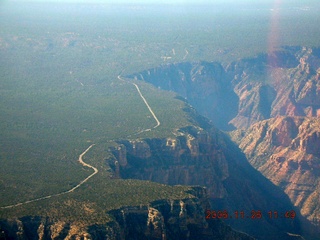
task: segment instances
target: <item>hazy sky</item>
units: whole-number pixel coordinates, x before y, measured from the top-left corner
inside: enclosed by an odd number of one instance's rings
[[[299,5],[320,4],[320,0],[0,0],[0,3],[7,2],[34,2],[49,3],[47,2],[64,3],[68,2],[75,3],[107,3],[105,4],[116,3],[121,4],[125,3],[138,4],[161,4],[159,3],[166,4],[209,4],[230,3],[235,5],[250,4],[256,5],[263,4],[280,4],[278,3],[289,5]]]
[[[66,2],[85,3],[111,3],[109,2],[116,3],[181,3],[185,4],[190,3],[198,3],[200,2],[205,3],[224,2],[253,2],[257,0],[212,0],[163,0],[13,0],[17,2],[19,1],[22,2],[28,1],[29,2]],[[271,1],[269,0],[262,0],[265,1]]]
[[[44,3],[49,2],[53,2],[58,3],[56,2],[63,3],[67,2],[76,3],[107,3],[105,4],[112,3],[116,3],[121,4],[125,3],[138,4],[142,4],[140,3],[147,4],[153,4],[157,3],[157,4],[161,3],[170,4],[181,4],[200,3],[212,3],[212,1],[206,0],[14,0],[12,1],[19,2],[42,2]],[[217,2],[222,2],[222,0],[217,0],[219,1],[214,1]]]
[[[146,3],[150,4],[157,3],[168,3],[172,4],[176,3],[180,4],[201,3],[211,4],[212,3],[232,3],[236,4],[241,3],[250,3],[254,4],[265,3],[271,3],[280,1],[283,2],[289,2],[287,1],[294,3],[301,2],[299,3],[308,2],[315,2],[318,0],[302,0],[304,1],[298,0],[11,0],[12,1],[19,2],[60,2],[87,3],[141,3]],[[0,0],[1,1],[5,1],[9,2],[11,1],[10,0]]]

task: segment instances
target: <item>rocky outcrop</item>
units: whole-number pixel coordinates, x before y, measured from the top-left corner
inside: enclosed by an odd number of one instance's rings
[[[190,104],[194,106],[200,114],[205,116],[212,120],[216,126],[222,129],[231,129],[228,122],[237,115],[238,98],[233,89],[231,83],[228,79],[224,69],[220,63],[199,62],[191,63],[184,63],[170,64],[162,65],[157,68],[147,70],[137,74],[130,75],[128,77],[146,81],[162,89],[176,92],[187,100]]]
[[[207,220],[205,217],[205,209],[209,208],[209,203],[205,189],[198,187],[194,187],[189,193],[194,194],[194,198],[190,198],[178,200],[158,200],[146,205],[122,207],[108,212],[113,219],[109,222],[102,224],[86,225],[75,222],[68,222],[51,219],[47,217],[25,217],[17,219],[0,220],[0,227],[1,239],[12,239],[29,240],[40,239],[44,240],[49,239],[102,239],[118,240],[127,239],[157,239],[161,240],[168,239],[229,239],[249,240],[253,238],[243,233],[235,231],[219,220]]]
[[[253,82],[251,83],[240,83],[235,86],[235,90],[239,96],[239,110],[237,116],[230,121],[230,124],[238,128],[247,128],[253,123],[270,118],[271,113],[272,109],[271,106],[276,96],[276,92],[273,87],[259,82],[255,83]]]
[[[271,117],[282,116],[307,116],[311,117],[319,116],[319,76],[320,60],[318,54],[313,54],[314,50],[312,48],[298,47],[286,47],[282,50],[267,54],[262,54],[254,58],[241,60],[227,65],[226,70],[232,81],[235,91],[239,97],[239,108],[237,116],[230,122],[238,128],[247,128],[257,122]]]
[[[251,166],[244,155],[222,132],[210,127],[208,121],[202,119],[207,128],[189,127],[176,131],[176,137],[117,141],[117,146],[111,149],[115,159],[108,160],[115,178],[132,178],[174,185],[178,184],[206,186],[213,211],[225,210],[231,214],[235,211],[244,212],[249,218],[241,219],[229,218],[221,220],[213,219],[205,222],[202,200],[188,199],[155,201],[148,205],[123,207],[109,212],[115,220],[107,224],[91,225],[80,229],[78,224],[38,217],[29,217],[1,221],[2,234],[16,239],[57,239],[61,238],[98,239],[127,239],[131,237],[138,239],[191,239],[198,238],[235,239],[247,239],[246,235],[240,234],[227,227],[223,222],[230,224],[235,229],[247,232],[260,239],[280,238],[285,239],[297,238],[291,233],[299,234],[306,230],[301,224],[301,216],[291,219],[282,218],[276,219],[268,219],[268,211],[286,212],[295,208],[292,203],[300,209],[302,214],[315,224],[319,217],[319,148],[318,119],[298,117],[275,118],[270,120],[264,120],[278,115],[299,116],[319,116],[318,81],[320,76],[318,51],[306,48],[285,48],[284,50],[268,54],[262,54],[254,58],[241,60],[224,66],[218,63],[210,63],[206,62],[169,64],[135,74],[130,77],[149,82],[161,88],[175,91],[191,104],[202,114],[208,117],[220,128],[230,130],[232,126],[248,130],[234,132],[235,138],[245,152],[251,164],[271,180],[274,185]],[[262,211],[265,218],[253,220],[250,217],[252,211]],[[281,189],[285,189],[286,196]]]
[[[262,210],[267,216],[267,209],[279,209],[279,211],[288,211],[289,208],[294,209],[287,196],[248,164],[246,158],[234,144],[222,133],[216,129],[209,131],[193,127],[188,127],[179,131],[180,135],[174,138],[133,140],[118,141],[119,146],[111,149],[115,156],[122,157],[111,161],[118,162],[118,171],[115,163],[110,162],[116,175],[117,171],[120,178],[132,178],[153,181],[173,185],[181,184],[186,185],[201,185],[207,188],[212,209],[218,210],[226,210],[231,213],[238,209],[250,214],[252,210]],[[250,222],[229,218],[224,220],[234,228],[245,232],[260,239],[268,239],[271,232],[275,236],[281,236],[285,239],[290,239],[285,232],[292,232],[299,233],[299,216],[295,219],[278,219],[274,221],[266,218]]]
[[[214,193],[217,198],[225,197],[226,192],[221,182],[229,176],[228,166],[225,156],[222,150],[222,146],[223,142],[219,141],[219,135],[209,134],[201,129],[191,128],[191,127],[180,131],[181,136],[175,138],[157,139],[148,139],[131,141],[127,140],[119,141],[119,146],[111,150],[116,157],[120,167],[120,177],[125,178],[132,178],[144,180],[148,180],[173,185],[195,185],[208,186],[208,191],[211,196]]]
[[[179,63],[162,65],[158,67],[134,74],[128,77],[146,81],[163,89],[177,92],[181,96],[185,98],[200,113],[213,121],[214,125],[223,130],[230,130],[235,127],[246,129],[256,122],[277,116],[320,116],[320,84],[319,80],[320,72],[320,59],[317,49],[302,47],[284,47],[283,49],[273,52],[259,55],[253,58],[243,59],[227,64],[223,67],[221,63],[211,62]]]
[[[320,116],[320,58],[319,49],[304,47],[284,47],[279,50],[226,64],[204,62],[167,64],[128,76],[133,78],[151,83],[158,87],[176,92],[185,99],[201,114],[211,119],[215,126],[224,130],[229,130],[233,127],[238,129],[233,135],[253,166],[260,171],[275,184],[285,190],[294,205],[299,208],[301,213],[311,221],[317,223],[319,216],[318,170],[319,146],[316,118]],[[215,163],[205,167],[193,165],[189,161],[187,170],[181,166],[181,159],[191,159],[191,152],[197,152],[197,144],[190,146],[181,144],[181,139],[173,139],[173,143],[179,150],[167,157],[168,151],[164,148],[158,148],[158,152],[165,152],[166,159],[180,159],[176,165],[167,162],[160,168],[151,166],[157,162],[166,161],[160,158],[153,162],[156,155],[151,150],[151,156],[142,160],[130,151],[131,142],[121,143],[127,149],[128,164],[119,168],[119,172],[128,177],[147,179],[172,184],[189,184],[193,182],[197,184],[207,184],[209,193],[223,198],[228,199],[227,193],[238,190],[233,188],[229,190],[226,186],[226,182],[231,181],[234,175],[239,176],[237,170],[233,171],[233,167],[237,168],[240,161],[231,162],[226,155],[228,151],[222,150],[223,154],[218,156],[214,149],[209,150],[214,153],[211,157],[203,158],[198,162],[206,163],[211,161]],[[140,159],[146,165],[138,170],[131,168],[133,159]],[[212,170],[214,178],[207,177],[208,181],[203,181],[203,175],[208,176],[208,168],[214,166],[217,170]],[[189,156],[179,155],[180,149]],[[167,140],[163,140],[159,145],[164,146]],[[147,145],[154,149],[151,143],[146,140]],[[244,191],[249,191],[255,187],[251,186]],[[221,175],[224,179],[216,173],[222,170]],[[168,168],[162,167],[168,164],[172,167]],[[199,169],[198,173],[192,169]],[[238,187],[242,190],[244,185]],[[278,116],[289,116],[282,118]]]
[[[122,237],[125,239],[204,239],[254,239],[243,233],[236,232],[219,220],[206,220],[204,217],[205,209],[209,207],[209,204],[206,193],[201,193],[202,197],[195,199],[186,199],[171,201],[163,200],[152,202],[149,206],[131,207],[124,207],[120,209],[111,211],[110,213],[114,218],[120,229],[123,234]],[[198,192],[203,188],[197,188]]]
[[[239,142],[239,145],[247,156],[252,165],[256,168],[275,184],[281,187],[290,198],[294,205],[298,207],[303,215],[316,225],[320,223],[320,191],[320,154],[319,150],[320,142],[320,121],[318,118],[296,117],[278,117],[268,120],[262,121],[249,128],[244,135],[239,137],[239,132],[233,134],[235,140]]]
[[[269,58],[262,58],[258,61],[252,59],[230,64],[226,71],[234,75],[233,84],[240,99],[238,115],[231,121],[237,128],[248,129],[233,134],[234,139],[238,141],[240,147],[246,154],[251,164],[275,184],[281,187],[290,198],[294,205],[300,209],[301,214],[316,226],[319,226],[319,198],[319,121],[320,104],[319,97],[320,90],[319,73],[320,65],[319,50],[314,48],[300,47],[288,47],[283,50],[285,58],[277,56],[271,62]],[[267,97],[263,102],[268,113],[264,115],[256,115],[262,111],[257,111],[260,101],[259,86],[264,86],[269,89]],[[260,120],[272,118],[270,120],[260,121]],[[256,65],[251,66],[252,60]]]
[[[51,219],[43,217],[37,216],[27,216],[22,218],[16,219],[9,219],[0,221],[0,226],[2,230],[3,234],[3,239],[19,239],[23,240],[40,239],[91,239],[91,235],[89,234],[86,228],[80,227],[78,223],[70,223],[63,221],[58,221]]]

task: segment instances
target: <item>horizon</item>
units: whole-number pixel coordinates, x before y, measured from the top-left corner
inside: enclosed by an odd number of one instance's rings
[[[177,4],[181,5],[181,4],[185,5],[192,4],[200,5],[229,4],[239,5],[246,4],[258,5],[269,4],[284,4],[301,5],[316,4],[320,5],[318,1],[314,0],[301,1],[277,0],[262,0],[258,2],[254,0],[241,0],[237,1],[233,0],[217,0],[213,1],[207,0],[161,0],[163,1],[157,0],[91,0],[93,1],[87,0],[8,0],[6,1],[2,1],[2,3],[8,3],[12,2],[17,3],[81,3],[104,4],[158,4],[168,4],[173,5]]]

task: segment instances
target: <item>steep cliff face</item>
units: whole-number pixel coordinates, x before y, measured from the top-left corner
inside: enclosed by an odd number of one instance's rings
[[[165,90],[169,90],[177,92],[181,96],[182,96],[192,105],[197,108],[198,112],[212,120],[216,126],[222,129],[232,129],[228,124],[228,122],[237,115],[238,98],[233,89],[231,83],[228,79],[224,69],[220,63],[198,62],[194,63],[190,63],[186,63],[168,64],[136,74],[130,75],[129,78],[134,78],[152,83],[152,84]]]
[[[274,81],[274,85],[277,89],[278,94],[273,106],[272,116],[282,115],[293,116],[302,116],[315,117],[319,116],[320,101],[319,100],[319,75],[320,63],[319,59],[312,54],[312,49],[303,49],[296,53],[296,56],[299,61],[299,65],[295,68],[286,70],[281,69],[277,69],[272,72],[271,76]]]
[[[143,179],[173,185],[177,184],[206,186],[210,198],[211,208],[217,211],[226,210],[233,214],[235,210],[243,211],[250,215],[253,210],[262,210],[266,215],[268,210],[275,209],[279,211],[288,211],[289,208],[294,209],[286,195],[273,185],[259,173],[252,168],[238,148],[223,134],[216,129],[205,131],[203,129],[190,127],[180,130],[180,135],[175,138],[159,139],[148,139],[132,141],[118,141],[119,146],[112,149],[116,159],[115,163],[109,163],[113,166],[116,177]],[[271,235],[291,239],[284,233],[289,232],[300,233],[299,217],[290,220],[278,219],[274,221],[267,218],[261,219],[257,222],[247,219],[243,220],[228,218],[223,220],[233,227],[260,239],[268,239]]]
[[[207,220],[205,217],[205,209],[209,208],[209,204],[206,191],[200,187],[194,187],[190,193],[194,194],[195,198],[190,198],[178,200],[158,200],[146,205],[122,207],[108,212],[113,220],[104,224],[85,225],[79,222],[71,222],[61,221],[44,217],[25,217],[17,219],[1,220],[0,225],[1,239],[12,239],[29,240],[40,239],[44,240],[49,239],[81,239],[85,240],[94,239],[108,239],[112,240],[135,239],[157,239],[161,240],[168,239],[230,239],[249,240],[253,238],[245,234],[235,231],[219,220]]]
[[[224,154],[222,150],[224,142],[220,139],[218,134],[209,134],[201,129],[194,128],[190,127],[180,131],[181,136],[175,138],[159,139],[150,139],[131,141],[125,140],[119,142],[119,146],[112,150],[119,161],[115,165],[119,165],[120,172],[116,168],[116,172],[120,174],[118,177],[139,179],[174,185],[180,184],[183,185],[195,185],[208,186],[208,191],[210,195],[215,194],[215,197],[220,198],[226,195],[225,189],[221,182],[229,176],[228,165]]]
[[[76,222],[72,223],[61,221],[56,220],[38,216],[27,216],[22,218],[16,219],[11,219],[0,221],[0,225],[3,232],[3,239],[19,239],[23,240],[40,239],[92,239],[91,235],[86,227],[79,227],[82,225]]]
[[[229,64],[226,68],[226,72],[230,76],[235,91],[239,97],[240,101],[238,115],[230,122],[238,128],[247,128],[256,122],[276,116],[308,116],[310,117],[319,115],[319,80],[320,60],[314,49],[301,47],[287,47],[280,51],[267,54],[261,54],[255,58],[243,60]]]
[[[273,60],[268,57],[254,63],[261,62],[260,67],[250,67],[249,60],[232,64],[226,70],[234,75],[233,83],[240,100],[238,116],[231,121],[237,128],[248,129],[234,138],[238,141],[240,147],[246,154],[251,164],[275,184],[281,186],[294,204],[299,208],[301,213],[315,225],[319,225],[319,178],[319,121],[320,103],[319,99],[320,87],[319,77],[320,73],[320,64],[319,51],[315,49],[302,47],[285,48],[281,56],[277,53]],[[257,105],[260,101],[258,93],[261,84],[270,90],[266,94],[267,98],[263,102],[270,111],[264,116],[257,117]],[[258,120],[271,118],[272,119],[258,122]],[[264,69],[260,75],[258,69]],[[245,73],[240,75],[241,71]],[[240,110],[249,110],[244,112]]]
[[[272,103],[276,97],[276,93],[273,87],[267,85],[260,82],[252,83],[240,83],[235,86],[235,90],[240,97],[239,106],[239,110],[237,116],[230,121],[230,123],[238,128],[247,128],[253,123],[266,119],[270,118],[272,108],[271,107]]]
[[[317,225],[320,221],[320,191],[320,154],[319,150],[320,142],[320,121],[318,118],[296,117],[277,117],[269,120],[262,121],[255,124],[247,130],[243,137],[237,138],[237,134],[234,134],[234,139],[239,141],[239,145],[244,151],[252,165],[261,172],[276,185],[281,186],[290,198],[294,205],[300,208],[302,214],[307,217],[310,221]]]
[[[319,182],[318,163],[319,154],[318,145],[317,118],[320,112],[320,60],[319,49],[303,47],[284,47],[277,51],[259,55],[253,58],[243,59],[227,64],[211,63],[204,62],[167,64],[129,76],[149,82],[158,87],[176,92],[184,98],[203,115],[211,119],[218,128],[229,131],[232,127],[243,129],[233,133],[234,139],[238,141],[240,147],[246,154],[251,164],[260,171],[275,184],[283,189],[295,206],[299,208],[301,213],[311,221],[317,224],[319,207]],[[208,164],[203,167],[186,161],[188,165],[188,169],[179,165],[181,159],[190,159],[195,148],[191,148],[186,145],[181,144],[181,138],[172,141],[178,150],[174,153],[169,153],[166,147],[158,148],[157,152],[165,152],[166,158],[154,160],[157,151],[150,151],[149,157],[139,158],[131,149],[132,142],[121,143],[127,152],[127,164],[119,168],[119,173],[124,177],[142,178],[172,184],[188,184],[193,183],[208,186],[208,190],[211,195],[227,199],[231,206],[229,194],[234,191],[241,195],[241,191],[229,185],[230,189],[225,186],[228,181],[233,182],[234,176],[242,177],[233,167],[237,168],[241,161],[230,161],[227,155],[230,151],[222,150],[223,155],[218,155],[215,147],[206,154],[199,151],[200,161],[205,163],[212,161],[212,165]],[[171,158],[178,159],[178,164],[174,165],[169,161],[164,166],[172,164],[170,168],[160,167],[150,167],[157,163]],[[144,167],[137,169],[132,168],[134,161],[141,161]],[[145,144],[154,150],[154,145],[146,140]],[[242,192],[249,191],[255,187],[250,186]],[[189,153],[189,158],[178,152]],[[159,144],[165,147],[167,139]],[[215,166],[216,170],[208,171],[211,166]],[[276,118],[280,116],[288,116],[293,118]],[[246,188],[243,183],[238,189]],[[208,176],[206,182],[202,176]],[[213,153],[210,161],[209,152]],[[234,154],[235,160],[240,158]]]
[[[121,236],[125,239],[199,239],[254,239],[243,233],[236,232],[219,220],[206,220],[204,217],[205,211],[209,206],[206,192],[201,188],[196,188],[198,195],[198,199],[184,199],[177,201],[160,201],[152,202],[149,206],[131,207],[124,207],[120,209],[111,211],[110,214],[114,216],[115,221],[119,226],[123,235]]]
[[[128,76],[136,79],[143,80],[163,89],[174,91],[185,98],[201,114],[212,120],[215,126],[224,130],[229,130],[233,127],[240,128],[247,128],[256,122],[277,116],[319,116],[320,112],[320,59],[317,49],[301,47],[285,47],[281,50],[260,55],[248,59],[244,59],[227,64],[223,67],[220,63],[199,62],[195,63],[180,63],[164,65]]]

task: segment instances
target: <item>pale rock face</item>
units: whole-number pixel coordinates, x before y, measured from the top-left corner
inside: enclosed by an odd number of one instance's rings
[[[129,207],[124,207],[120,209],[111,211],[110,214],[114,216],[114,218],[123,234],[121,239],[127,239],[129,232],[131,238],[144,236],[149,239],[167,240],[172,239],[241,239],[245,240],[254,239],[247,235],[236,232],[229,228],[223,223],[220,221],[213,221],[211,225],[207,223],[204,217],[204,210],[208,205],[209,203],[204,189],[198,187],[194,190],[199,193],[199,197],[194,199],[172,200],[160,200],[150,203],[149,206]]]
[[[296,117],[277,117],[257,123],[247,130],[245,135],[240,141],[239,145],[247,155],[250,162],[261,172],[275,184],[281,186],[290,198],[294,205],[300,208],[302,214],[308,218],[311,222],[319,222],[320,206],[319,198],[314,197],[319,195],[320,183],[320,153],[319,149],[320,143],[320,121],[318,118]]]
[[[193,136],[189,135],[187,137],[187,143],[188,149],[189,149],[192,156],[197,156],[199,153],[199,147],[197,139],[196,140]]]
[[[235,145],[225,138],[226,136],[215,129],[211,131],[202,130],[196,127],[188,127],[179,130],[180,135],[176,137],[157,139],[150,139],[138,140],[143,143],[139,149],[142,153],[132,150],[136,142],[124,140],[119,142],[120,145],[124,145],[127,150],[127,165],[120,168],[120,176],[125,179],[134,179],[147,180],[170,185],[197,185],[206,187],[209,198],[213,205],[217,201],[224,205],[218,207],[222,209],[228,208],[232,212],[234,209],[247,207],[249,212],[253,206],[261,206],[260,209],[271,208],[275,208],[279,209],[286,208],[291,204],[286,197],[283,204],[278,201],[275,203],[272,198],[282,199],[286,195],[277,191],[273,192],[265,192],[262,187],[269,186],[265,179],[261,179],[247,161]],[[188,206],[184,201],[180,201],[178,211],[176,205],[171,202],[168,207],[179,216],[180,230],[184,232],[186,237],[189,236],[186,225],[190,224],[196,224],[195,220],[200,219],[200,215],[195,219],[188,218]],[[148,213],[150,225],[153,219],[158,219],[156,226],[161,226],[161,217],[156,211],[151,209]],[[259,226],[265,229],[269,223],[265,222],[261,225],[261,221],[255,228],[257,233],[261,234],[262,229],[259,229]],[[177,222],[177,217],[173,217],[169,222],[173,223]],[[234,221],[233,224],[238,224],[237,227],[240,228],[239,221]],[[145,152],[150,152],[150,156],[146,158]],[[249,197],[242,193],[250,191]],[[114,150],[113,151],[115,157],[120,155]],[[253,182],[250,180],[252,177],[257,178]],[[261,186],[254,186],[258,182]],[[158,236],[160,236],[161,231],[159,229]],[[264,230],[266,235],[269,230]],[[169,231],[167,226],[165,231]]]
[[[173,150],[175,150],[177,146],[177,140],[172,138],[167,138],[166,146],[172,149]]]
[[[284,49],[266,54],[261,54],[252,58],[239,60],[223,66],[219,63],[200,62],[168,64],[134,74],[130,76],[148,82],[163,89],[174,91],[186,99],[201,114],[212,120],[215,126],[223,130],[232,130],[233,127],[246,129],[256,122],[280,115],[295,116],[318,116],[320,111],[320,86],[319,79],[320,59],[312,48],[292,47],[286,47]]]
[[[17,234],[17,236],[22,238],[24,234],[23,224],[22,221],[18,220],[17,219],[17,223],[16,221],[18,229]]]
[[[148,229],[153,229],[153,231],[154,232],[151,234],[160,239],[166,239],[166,232],[164,219],[161,213],[161,212],[154,208],[150,207],[148,210],[148,214],[147,225]]]
[[[72,224],[69,231],[67,236],[64,238],[67,240],[74,240],[72,239],[79,240],[88,240],[92,239],[89,233],[87,233],[85,228],[80,228],[78,225]]]
[[[228,164],[223,153],[219,148],[223,146],[223,142],[219,143],[203,130],[195,128],[191,133],[181,131],[182,135],[175,138],[171,138],[131,141],[121,141],[118,148],[112,150],[116,159],[120,163],[122,159],[126,159],[126,165],[121,165],[119,176],[126,178],[133,178],[149,180],[172,185],[180,184],[189,185],[200,185],[208,187],[208,191],[216,196],[224,197],[225,190],[221,182],[229,176],[228,168]],[[128,156],[123,156],[125,152]]]
[[[163,89],[175,91],[188,101],[202,114],[211,119],[216,126],[229,130],[229,121],[234,127],[248,129],[241,138],[240,145],[252,164],[274,183],[282,187],[295,205],[301,209],[301,213],[310,220],[319,218],[319,180],[320,164],[318,120],[309,117],[320,116],[319,80],[320,56],[315,56],[310,48],[289,49],[242,60],[230,64],[224,67],[218,63],[199,62],[193,63],[169,64],[137,74],[133,77],[149,82]],[[116,177],[143,179],[173,185],[179,184],[207,186],[207,191],[213,204],[222,200],[224,205],[233,209],[246,208],[247,212],[255,208],[281,210],[291,206],[289,201],[284,201],[285,195],[276,191],[267,181],[246,165],[247,163],[238,150],[231,145],[217,133],[209,133],[200,129],[184,129],[179,136],[170,138],[137,140],[133,141],[126,140],[118,142],[118,146],[112,149],[114,156],[113,163]],[[201,234],[224,239],[251,239],[230,229],[220,222],[215,222],[217,231],[212,231],[209,224],[204,219],[205,200],[199,199],[165,200],[160,200],[147,206],[133,206],[115,210],[111,213],[115,218],[114,226],[108,229],[104,226],[87,226],[83,228],[76,224],[57,221],[53,223],[46,219],[17,219],[4,224],[14,236],[24,239],[27,228],[26,220],[35,224],[35,233],[40,239],[57,238],[63,235],[65,239],[91,239],[94,235],[102,232],[110,239],[125,239],[126,233],[142,234],[147,237],[157,239],[197,239]],[[262,220],[253,227],[257,234],[268,234],[270,229],[280,228]],[[294,221],[281,225],[286,231],[294,226]],[[291,117],[269,119],[286,114]],[[232,223],[239,227],[240,220]],[[89,227],[94,228],[93,232],[88,232]]]
[[[64,227],[65,223],[63,222],[59,222],[61,221],[57,222],[51,225],[50,228],[51,234],[51,238],[54,239],[58,237],[59,237],[59,236],[61,232],[64,229],[65,225]]]
[[[243,130],[245,136],[238,142],[248,158],[251,164],[274,183],[282,187],[294,204],[300,208],[302,213],[310,220],[315,218],[319,219],[319,200],[315,200],[319,190],[320,171],[318,167],[320,155],[320,133],[317,119],[320,115],[320,59],[319,48],[301,47],[284,47],[276,51],[250,58],[236,61],[223,66],[218,63],[199,62],[193,63],[169,64],[135,74],[138,79],[151,83],[162,88],[174,91],[183,97],[201,114],[212,120],[214,125],[224,130],[230,130],[230,125]],[[188,153],[196,159],[202,156],[203,142],[199,136],[191,136],[187,138]],[[219,155],[214,148],[215,162],[225,175],[218,179],[228,179],[229,174],[223,159],[223,154]],[[221,188],[208,177],[206,183],[200,181],[196,183],[210,185],[209,192],[214,192]],[[185,183],[192,181],[190,176],[202,177],[189,170],[189,174],[183,175],[183,179],[189,179]],[[166,171],[167,176],[166,181],[170,183],[170,174]],[[317,203],[312,203],[311,198]]]
[[[37,232],[39,237],[39,240],[44,240],[45,239],[44,234],[45,227],[43,223],[41,223],[38,228]]]
[[[130,77],[149,82],[158,87],[165,90],[175,91],[181,96],[189,102],[192,106],[196,107],[198,112],[212,120],[215,124],[215,125],[224,129],[229,128],[228,123],[236,114],[237,110],[237,97],[231,86],[231,82],[227,80],[226,72],[220,63],[212,62],[201,62],[189,63],[185,63],[167,64],[129,76]]]
[[[25,217],[20,219],[10,219],[5,222],[1,221],[0,222],[1,227],[3,228],[3,224],[6,226],[5,231],[10,235],[9,239],[34,240],[32,239],[47,240],[55,239],[78,240],[89,240],[93,238],[88,232],[86,226],[84,226],[75,222],[71,223],[60,221],[53,221],[46,217]]]

